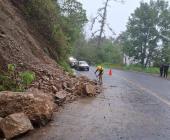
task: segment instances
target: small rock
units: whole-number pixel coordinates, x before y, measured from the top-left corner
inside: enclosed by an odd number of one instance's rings
[[[62,85],[64,90],[65,89],[69,87],[68,86],[66,82],[65,81]]]
[[[49,81],[50,80],[49,77],[45,76],[42,78],[46,81]]]
[[[71,88],[66,88],[65,90],[70,93],[73,93],[75,89],[75,87]]]
[[[58,92],[55,94],[55,102],[60,105],[65,101],[67,96],[67,92],[63,90]]]
[[[4,133],[4,134],[6,138],[6,139],[10,139],[14,137],[18,136],[27,132],[34,129],[33,128],[33,127],[30,121],[27,116],[23,113],[18,113],[10,115],[5,118],[1,120],[0,125],[0,127]]]
[[[58,89],[54,86],[52,86],[52,88],[54,92],[58,92]]]
[[[0,34],[0,38],[5,38],[7,36],[4,34]]]

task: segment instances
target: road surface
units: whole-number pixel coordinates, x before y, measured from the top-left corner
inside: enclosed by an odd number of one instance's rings
[[[46,127],[27,135],[27,136],[19,139],[28,140],[170,140],[170,81],[161,78],[139,73],[119,71],[120,70],[113,70],[113,75],[111,76],[108,75],[108,70],[105,70],[104,78],[103,93],[93,98],[87,98],[81,99],[65,106],[60,112],[56,113],[53,121]],[[95,78],[94,71],[93,67],[89,72],[78,72],[79,75],[85,75],[92,79]]]

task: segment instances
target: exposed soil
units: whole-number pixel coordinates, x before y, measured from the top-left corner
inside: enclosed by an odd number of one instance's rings
[[[32,85],[28,88],[28,92],[35,93],[35,91],[45,94],[50,95],[54,98],[60,98],[63,100],[62,103],[72,102],[81,96],[94,96],[99,92],[95,82],[90,80],[85,77],[79,77],[73,76],[63,70],[56,62],[53,58],[45,49],[49,50],[54,51],[52,46],[50,46],[47,40],[41,36],[41,34],[36,31],[25,19],[20,10],[16,8],[10,0],[0,0],[0,69],[6,70],[8,64],[16,64],[17,68],[17,71],[22,71],[27,70],[34,71],[36,75],[36,79]],[[15,113],[15,109],[14,107],[13,113]],[[0,116],[1,117],[7,117],[5,116]],[[25,105],[21,104],[20,106]],[[17,113],[17,108],[16,111]]]
[[[29,24],[26,21],[18,9],[12,4],[10,0],[0,0],[0,66],[4,68],[10,63],[16,64],[19,71],[24,70],[33,70],[36,74],[36,81],[29,88],[37,88],[49,94],[55,94],[59,91],[63,89],[72,94],[71,100],[78,95],[82,94],[83,90],[83,84],[90,84],[95,85],[95,82],[90,81],[86,78],[79,78],[72,76],[66,72],[58,65],[56,63],[44,50],[44,47],[48,49],[52,48],[44,38]]]

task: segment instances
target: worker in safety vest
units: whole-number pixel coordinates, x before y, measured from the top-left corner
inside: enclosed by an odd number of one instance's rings
[[[97,76],[99,80],[99,83],[102,84],[103,80],[102,82],[103,78],[102,77],[104,72],[104,68],[101,66],[97,66],[95,73],[95,75],[98,71],[98,75]]]

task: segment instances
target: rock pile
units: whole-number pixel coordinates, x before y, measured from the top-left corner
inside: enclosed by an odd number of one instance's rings
[[[37,79],[30,87],[31,90],[31,88],[35,89],[34,88],[41,90],[45,93],[47,93],[54,96],[54,98],[64,98],[62,99],[62,103],[65,102],[69,102],[73,101],[79,97],[82,96],[93,96],[97,95],[100,91],[100,87],[98,87],[96,82],[88,79],[89,78],[82,76],[83,77],[79,77],[73,76],[64,71],[62,68],[56,68],[59,66],[54,66],[54,65],[50,67],[42,66],[38,67],[36,66],[32,67],[32,69],[35,73],[36,71]]]
[[[95,96],[97,93],[97,89],[98,89],[95,82],[89,80],[85,77],[78,77],[80,78],[71,77],[70,79],[66,79],[65,78],[63,82],[56,81],[59,82],[48,86],[46,84],[49,82],[56,82],[55,79],[57,78],[52,78],[54,80],[50,80],[51,78],[50,76],[45,76],[44,81],[46,82],[44,82],[40,80],[41,82],[36,81],[30,88],[27,92],[23,92],[21,93],[5,91],[4,92],[0,92],[0,118],[0,132],[0,137],[4,134],[7,139],[9,139],[24,133],[28,131],[33,129],[33,125],[35,127],[44,125],[49,121],[52,119],[52,115],[57,106],[54,103],[61,105],[68,102],[72,101],[81,96]],[[37,83],[43,87],[43,84],[45,88],[36,87]],[[43,90],[47,92],[45,93],[42,91],[40,91]],[[58,89],[56,85],[58,85],[59,89]],[[37,88],[41,89],[42,90],[38,90]]]
[[[55,107],[53,101],[53,100],[50,96],[39,91],[40,92],[35,93],[25,92],[27,93],[22,93],[4,92],[0,92],[0,117],[4,118],[11,114],[18,113],[22,112],[26,114],[34,126],[44,125],[50,120],[51,120],[53,112]]]
[[[7,139],[9,139],[24,133],[28,131],[33,129],[33,125],[35,127],[44,125],[52,119],[53,112],[56,107],[53,99],[51,96],[44,93],[40,91],[37,90],[33,92],[13,93],[15,92],[0,92],[0,118],[1,116],[0,120],[0,136],[3,137],[3,133]]]

